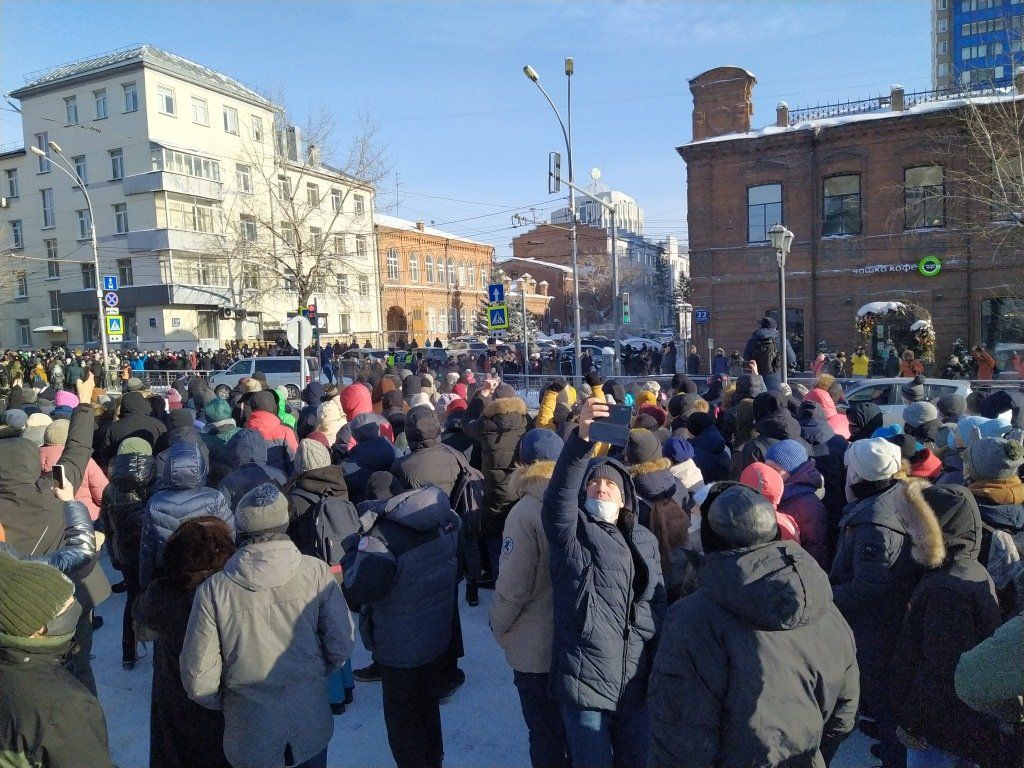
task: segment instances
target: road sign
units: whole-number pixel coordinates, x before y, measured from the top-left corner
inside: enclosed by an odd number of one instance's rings
[[[491,304],[499,304],[505,302],[505,287],[503,283],[499,283],[497,284],[490,284],[488,287],[488,296]]]
[[[119,335],[124,333],[124,325],[123,316],[119,315],[108,315],[106,318],[106,330],[108,335]]]
[[[104,306],[104,315],[116,315],[120,314],[120,309],[117,307]]]
[[[289,343],[292,347],[298,350],[307,346],[311,343],[313,339],[312,326],[308,319],[301,315],[296,315],[289,320],[287,324],[286,336]],[[300,328],[301,330],[301,343],[300,340]]]
[[[107,306],[111,308],[116,307],[119,303],[119,298],[117,293],[113,291],[108,291],[104,296],[104,302]]]
[[[108,334],[108,342],[113,343],[119,343],[123,342],[123,334]]]
[[[491,330],[508,328],[508,309],[506,304],[502,303],[488,307],[488,326]]]
[[[118,277],[115,275],[107,275],[103,277],[103,291],[118,291]]]
[[[705,324],[710,322],[710,310],[705,308],[698,308],[694,310],[694,322],[698,324]]]

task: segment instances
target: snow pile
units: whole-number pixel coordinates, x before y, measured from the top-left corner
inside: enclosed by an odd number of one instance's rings
[[[910,331],[915,333],[918,331],[928,329],[930,330],[932,326],[931,322],[927,320],[919,320],[910,325]]]
[[[867,315],[878,315],[890,313],[898,313],[906,310],[906,305],[900,302],[890,301],[877,301],[868,303],[859,308],[857,312],[857,317],[863,317]]]

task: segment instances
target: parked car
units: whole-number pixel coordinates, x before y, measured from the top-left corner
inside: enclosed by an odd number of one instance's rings
[[[839,408],[843,411],[850,405],[859,402],[874,402],[883,413],[884,424],[902,423],[902,414],[904,402],[899,389],[908,382],[908,378],[877,378],[852,380],[844,384],[845,404],[840,404]],[[925,398],[932,402],[945,395],[958,394],[966,398],[972,391],[970,381],[932,378],[925,378]]]
[[[226,398],[241,378],[250,378],[258,371],[265,375],[268,384],[272,387],[283,386],[287,389],[289,399],[298,400],[300,393],[299,381],[300,371],[300,356],[261,357],[245,358],[236,362],[226,370],[211,374],[208,379],[209,385],[219,397]],[[302,373],[303,383],[322,380],[319,360],[315,357],[304,357],[305,362]]]

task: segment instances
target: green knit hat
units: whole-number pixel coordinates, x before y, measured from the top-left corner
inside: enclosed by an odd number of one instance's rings
[[[56,617],[74,593],[73,583],[57,569],[42,563],[19,561],[5,553],[0,553],[0,632],[17,637],[30,637]]]
[[[118,455],[129,454],[140,454],[150,456],[154,453],[152,447],[144,438],[138,437],[129,437],[122,441],[119,446],[117,451]]]

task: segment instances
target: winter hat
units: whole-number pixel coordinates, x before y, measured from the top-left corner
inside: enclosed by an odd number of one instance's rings
[[[459,378],[459,374],[455,372],[450,372],[445,375],[445,380],[449,389],[450,390],[458,382]]]
[[[372,473],[367,484],[367,500],[385,501],[404,492],[404,489],[396,478],[388,471],[380,470]]]
[[[934,421],[939,419],[939,412],[935,405],[927,401],[919,401],[906,406],[903,410],[903,419],[906,424],[915,427],[919,426],[927,422]]]
[[[697,394],[698,390],[696,383],[691,380],[687,374],[681,373],[677,373],[673,375],[671,386],[677,393],[690,394]]]
[[[715,425],[715,418],[708,413],[694,412],[687,418],[686,425],[687,430],[693,435],[697,436],[707,429]]]
[[[451,393],[445,393],[438,396],[435,405],[435,411],[440,418],[446,415],[448,407],[451,403],[458,399],[458,396]]]
[[[406,415],[405,424],[405,433],[410,443],[417,443],[438,438],[442,432],[435,410],[427,404],[411,408]]]
[[[1007,431],[1007,427],[997,420],[973,415],[961,418],[957,424],[956,435],[958,435],[963,446],[968,447],[976,440],[975,429],[979,432],[982,438],[991,437],[1002,437]],[[955,446],[955,436],[951,433],[948,439],[950,448]]]
[[[1019,443],[999,438],[982,438],[966,448],[963,454],[964,475],[974,481],[1010,479],[1015,476],[1019,468],[1024,462],[1024,448]]]
[[[311,470],[320,469],[331,465],[331,458],[329,450],[316,440],[306,438],[300,441],[294,458],[295,472],[300,475]]]
[[[874,430],[871,436],[873,438],[880,438],[887,439],[894,437],[903,433],[903,425],[898,423],[894,423],[888,425],[882,426]]]
[[[28,415],[25,411],[18,409],[12,409],[5,412],[4,419],[6,426],[23,433],[27,426]]]
[[[940,397],[937,402],[937,410],[945,422],[956,422],[967,413],[967,403],[965,398],[960,395],[953,394]]]
[[[911,434],[899,434],[886,438],[889,442],[900,448],[902,458],[909,461],[925,447],[920,443]]]
[[[179,408],[168,414],[168,430],[180,429],[195,426],[195,411],[189,408]]]
[[[808,453],[803,443],[793,439],[785,439],[771,445],[765,455],[766,461],[774,463],[787,473],[791,473],[803,464],[808,461]]]
[[[126,387],[128,392],[141,391],[144,387],[142,380],[136,377],[130,377],[126,383]]]
[[[235,524],[238,531],[243,533],[274,532],[286,532],[289,522],[288,501],[273,483],[263,483],[245,494],[239,501],[235,513]]]
[[[646,405],[656,405],[657,401],[657,397],[654,392],[642,389],[637,395],[635,399],[635,404],[639,407]]]
[[[37,402],[38,398],[38,393],[34,390],[30,388],[26,388],[22,390],[22,399],[25,404],[33,404]]]
[[[182,408],[182,396],[176,389],[172,388],[167,391],[165,396],[167,401],[169,410],[176,410]]]
[[[622,473],[612,466],[607,463],[600,463],[595,467],[590,475],[587,479],[587,483],[593,480],[600,479],[611,481],[617,486],[621,497],[625,503],[626,495]]]
[[[641,385],[641,391],[648,391],[653,393],[656,395],[660,392],[661,388],[659,383],[654,380],[650,380],[645,382]]]
[[[778,392],[762,392],[753,398],[753,414],[755,421],[759,421],[763,418],[773,413],[783,411],[787,409],[787,402],[785,396]]]
[[[845,462],[849,470],[858,480],[873,481],[887,480],[900,471],[902,456],[900,448],[883,438],[871,438],[857,441],[850,445],[845,454]]]
[[[387,424],[387,420],[383,417],[377,414],[370,412],[358,414],[350,423],[350,428],[353,439],[357,442],[363,442],[384,435],[383,427]]]
[[[777,508],[783,494],[784,482],[778,471],[763,462],[753,462],[744,469],[740,477],[740,483],[756,490],[770,502],[773,508]]]
[[[912,402],[917,402],[925,400],[925,384],[924,377],[919,375],[915,377],[909,382],[901,386],[900,391],[901,395]]]
[[[403,405],[403,397],[402,392],[396,389],[384,393],[381,400],[381,404],[382,410],[398,409],[401,410]]]
[[[452,392],[458,395],[462,400],[466,401],[468,397],[468,388],[466,384],[459,382],[452,386]]]
[[[718,491],[719,484],[714,484],[701,508],[703,512],[702,541],[706,553],[724,549],[749,547],[774,541],[779,537],[775,511],[767,499],[751,487],[730,482],[723,490]],[[722,542],[709,546],[716,538]]]
[[[70,421],[63,419],[53,422],[45,428],[44,435],[44,445],[52,446],[55,445],[65,445],[68,437]]]
[[[521,441],[519,448],[519,455],[522,463],[528,465],[540,461],[555,461],[559,456],[564,445],[562,438],[552,430],[540,428],[535,428],[526,432]]]
[[[117,452],[118,455],[131,454],[137,454],[149,456],[153,456],[153,448],[144,438],[138,437],[129,437],[122,441],[119,446]]]
[[[468,404],[461,398],[457,398],[450,402],[446,410],[446,415],[462,412],[468,410]]]
[[[5,552],[0,552],[0,633],[16,637],[30,637],[48,624],[61,613],[64,606],[74,594],[74,586],[70,580],[54,567],[43,563],[20,561]]]
[[[263,387],[260,381],[255,378],[247,378],[240,382],[245,393],[246,392],[259,392],[263,391]]]
[[[71,408],[76,408],[80,403],[80,399],[74,394],[66,390],[62,390],[57,392],[54,399],[54,403],[56,407],[60,407],[67,406]]]
[[[647,430],[653,433],[660,427],[656,419],[647,413],[641,413],[635,417],[632,427],[635,429]]]
[[[506,399],[517,398],[518,394],[512,386],[503,382],[494,390],[492,397],[495,399]]]
[[[23,436],[33,442],[38,446],[42,446],[44,441],[44,436],[46,428],[52,423],[51,417],[42,413],[33,413],[28,416],[25,430]]]
[[[184,520],[167,541],[163,554],[164,573],[169,580],[191,588],[197,586],[212,574],[219,572],[234,553],[236,549],[231,529],[225,521],[209,515],[203,515]]]
[[[351,421],[360,414],[372,411],[372,398],[369,389],[361,383],[355,383],[345,387],[342,391],[339,398],[342,409],[348,421]]]
[[[657,439],[652,432],[645,429],[634,429],[630,430],[624,453],[625,462],[629,465],[636,465],[661,459],[661,447]]]
[[[423,389],[421,379],[418,377],[409,375],[405,378],[402,384],[402,394],[404,398],[408,398],[414,395],[421,394]]]
[[[666,411],[657,405],[644,405],[639,408],[639,413],[650,416],[657,422],[657,426],[660,427],[664,426],[668,421],[668,416]]]
[[[274,393],[268,390],[261,390],[255,394],[250,402],[253,412],[257,411],[269,413],[277,415],[279,408],[277,399]]]
[[[692,446],[688,441],[678,437],[671,437],[662,445],[662,456],[669,459],[675,465],[693,459],[694,455],[694,451]]]
[[[217,422],[226,420],[232,418],[231,407],[227,401],[218,397],[214,397],[206,406],[203,411],[205,415],[210,422]]]

